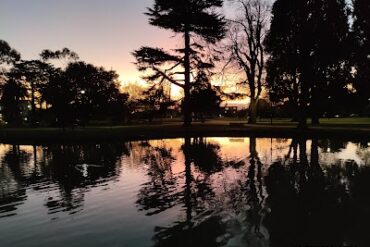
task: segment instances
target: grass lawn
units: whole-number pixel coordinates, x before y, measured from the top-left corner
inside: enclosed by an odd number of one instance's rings
[[[112,126],[93,126],[61,129],[45,127],[33,128],[29,127],[17,128],[0,127],[0,142],[11,143],[17,142],[22,143],[49,142],[87,141],[108,140],[115,139],[119,140],[161,138],[171,138],[189,136],[246,136],[264,136],[268,137],[273,136],[285,137],[300,136],[304,135],[309,136],[315,135],[320,136],[359,138],[370,138],[370,118],[343,118],[321,119],[321,125],[315,126],[311,126],[306,130],[303,131],[296,128],[297,123],[292,122],[288,119],[274,119],[272,126],[269,119],[261,119],[256,125],[247,125],[245,120],[228,118],[226,119],[216,119],[208,120],[204,123],[196,122],[190,127],[183,127],[181,122],[165,122],[153,124],[126,125]]]
[[[344,125],[366,125],[370,126],[370,118],[328,118],[319,119],[321,120],[319,121],[323,124]]]
[[[320,120],[320,124],[327,125],[343,125],[356,126],[354,125],[362,126],[366,125],[370,127],[370,118],[362,118],[356,117],[358,118],[321,118]],[[291,119],[273,119],[273,124],[295,125],[297,124],[296,122],[292,122]],[[261,119],[257,122],[260,124],[271,124],[271,119]],[[308,121],[309,125],[311,123],[310,118]]]

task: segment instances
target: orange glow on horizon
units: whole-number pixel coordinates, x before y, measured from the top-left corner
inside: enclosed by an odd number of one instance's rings
[[[122,88],[130,84],[136,84],[140,86],[145,88],[148,84],[145,80],[142,79],[143,74],[136,70],[132,71],[128,73],[121,70],[121,71],[117,72],[119,75],[119,80]],[[247,96],[243,99],[231,100],[224,101],[222,105],[227,105],[231,106],[236,105],[242,108],[246,108],[249,104],[250,100]],[[183,89],[175,85],[171,85],[171,94],[173,99],[177,100],[181,98],[183,94]],[[212,83],[218,85],[224,85],[231,84],[234,82],[230,82],[224,83],[223,82],[219,83],[217,79],[216,77],[213,81],[217,81],[217,82]],[[239,89],[232,89],[236,91]]]

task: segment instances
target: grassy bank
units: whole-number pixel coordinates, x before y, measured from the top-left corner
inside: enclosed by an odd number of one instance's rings
[[[117,140],[152,139],[157,138],[168,138],[202,136],[224,137],[245,136],[268,137],[284,137],[305,136],[309,137],[314,136],[322,137],[347,138],[370,138],[370,118],[369,121],[365,120],[357,121],[348,121],[340,120],[324,122],[318,126],[310,126],[304,131],[297,129],[295,123],[282,121],[271,124],[266,122],[261,122],[255,125],[247,125],[244,121],[226,120],[211,120],[204,123],[195,123],[190,127],[183,127],[181,123],[167,123],[147,125],[107,126],[100,126],[80,128],[69,128],[65,129],[53,128],[0,128],[0,142],[5,143],[28,143],[61,142],[94,141]]]

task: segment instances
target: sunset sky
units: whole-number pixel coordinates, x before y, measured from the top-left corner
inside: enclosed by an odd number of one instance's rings
[[[134,63],[135,59],[130,53],[144,45],[165,48],[179,48],[182,44],[178,38],[174,37],[173,33],[149,25],[147,16],[143,14],[147,7],[152,6],[154,0],[34,0],[1,0],[0,15],[0,39],[7,41],[10,45],[21,53],[23,59],[37,59],[40,53],[44,49],[56,50],[66,47],[78,53],[82,60],[100,66],[117,71],[123,84],[142,81]],[[181,90],[174,85],[173,92],[178,95]]]
[[[172,34],[148,25],[147,17],[143,14],[148,6],[152,6],[153,0],[63,0],[1,0],[0,17],[0,39],[7,41],[10,45],[21,53],[24,59],[36,59],[43,48],[55,50],[67,47],[78,53],[81,59],[88,62],[116,70],[121,76],[123,82],[139,80],[139,74],[136,70],[131,52],[143,45],[163,47],[175,47],[176,40],[170,39]]]

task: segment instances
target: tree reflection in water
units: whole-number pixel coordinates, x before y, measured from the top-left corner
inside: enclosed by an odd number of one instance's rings
[[[236,234],[257,236],[257,238],[265,238],[260,231],[263,218],[267,211],[262,204],[264,200],[262,174],[262,165],[256,150],[256,139],[251,139],[249,167],[243,161],[224,161],[220,155],[220,145],[208,142],[206,138],[185,138],[181,148],[184,158],[184,176],[173,174],[170,168],[174,158],[156,159],[149,159],[145,155],[143,160],[149,165],[150,182],[146,183],[140,193],[138,203],[142,209],[147,210],[148,215],[157,214],[179,205],[183,208],[182,215],[173,225],[165,227],[161,226],[156,227],[153,239],[155,246],[221,246],[225,244]],[[225,169],[240,169],[244,167],[246,171],[240,180],[236,181],[232,189],[225,187],[219,175],[223,173]],[[244,234],[242,227],[242,222],[237,221],[239,216],[243,216],[244,221],[249,223],[250,232]],[[161,149],[151,147],[150,155],[156,157],[156,152]],[[170,150],[161,153],[172,154]],[[232,213],[236,217],[226,217]],[[156,160],[151,164],[149,161]]]
[[[128,155],[129,151],[125,144],[105,144],[65,145],[56,145],[46,146],[41,149],[41,153],[42,157],[38,157],[38,153],[35,146],[32,147],[32,151],[28,152],[21,150],[19,145],[14,145],[6,151],[1,161],[1,176],[2,186],[0,198],[0,213],[10,212],[16,210],[16,206],[26,198],[26,188],[42,192],[50,191],[51,196],[47,197],[45,205],[49,210],[49,215],[63,211],[73,214],[83,209],[84,194],[88,191],[91,186],[101,186],[109,180],[113,180],[119,176],[119,168],[118,164],[123,154]],[[59,191],[59,195],[52,192]],[[33,160],[32,164],[29,163]]]
[[[30,158],[30,154],[21,150],[20,150],[19,146],[13,145],[9,149],[2,158],[0,168],[0,213],[1,217],[7,217],[16,214],[17,207],[23,203],[27,198],[25,186],[26,187],[28,183],[27,178],[20,175],[25,173],[23,170],[23,164],[29,163]]]
[[[140,193],[138,202],[144,210],[149,211],[148,215],[161,213],[179,205],[184,209],[178,220],[169,226],[157,226],[153,240],[156,246],[269,246],[326,245],[338,245],[353,244],[359,247],[370,242],[364,228],[368,225],[370,204],[367,194],[370,183],[370,168],[360,167],[353,162],[347,162],[344,166],[340,164],[320,165],[320,145],[328,147],[328,143],[321,143],[316,139],[309,141],[303,139],[293,140],[285,159],[276,161],[271,164],[263,164],[257,151],[255,138],[250,138],[249,155],[246,164],[242,163],[238,168],[231,166],[241,161],[224,161],[220,154],[220,146],[208,142],[203,138],[186,138],[181,149],[184,156],[184,182],[180,183],[181,177],[172,173],[171,166],[175,158],[164,159],[160,162],[167,161],[166,165],[158,167],[157,161],[151,164],[149,170],[153,180],[147,184],[150,188],[150,193]],[[219,174],[223,174],[230,167],[239,171],[243,176],[238,176],[231,184],[229,180],[226,186],[222,187],[222,179],[217,179]],[[154,182],[160,177],[161,185]],[[170,154],[172,150],[167,150],[166,154]],[[148,200],[144,199],[149,194]],[[267,169],[266,175],[263,169]]]
[[[184,157],[184,172],[180,174],[174,174],[171,169],[172,162],[176,159],[172,155],[172,150],[162,146],[161,148],[148,146],[148,150],[147,154],[143,156],[143,161],[149,166],[148,171],[149,171],[150,181],[144,185],[140,191],[138,203],[141,209],[148,211],[147,215],[159,214],[176,206],[183,207],[185,216],[184,219],[176,222],[171,226],[167,227],[156,227],[153,239],[156,246],[196,246],[217,246],[216,238],[223,230],[218,217],[214,217],[208,212],[209,206],[206,202],[210,202],[213,195],[212,189],[207,182],[209,175],[214,171],[222,169],[221,163],[221,159],[218,155],[219,146],[212,144],[208,144],[204,138],[185,138],[183,146],[181,147]],[[192,171],[195,168],[199,169],[199,176],[195,178]]]
[[[148,216],[160,213],[176,205],[180,198],[180,194],[176,189],[177,178],[172,171],[172,163],[175,159],[172,155],[172,149],[165,146],[159,147],[152,147],[149,142],[145,141],[140,143],[139,147],[143,148],[140,159],[148,166],[147,173],[150,178],[150,181],[142,185],[138,197],[137,204],[141,205],[141,210],[146,210]]]
[[[101,196],[106,192],[93,190],[94,187],[112,187],[122,177],[121,168],[124,164],[127,179],[134,169],[141,180],[129,192],[136,196],[133,202],[139,210],[130,218],[148,219],[152,243],[156,246],[295,246],[307,245],[369,246],[370,238],[368,231],[370,223],[370,168],[367,163],[369,143],[354,144],[342,141],[311,139],[276,140],[274,145],[266,146],[263,139],[250,138],[242,140],[245,145],[226,143],[221,140],[209,138],[186,138],[173,142],[169,140],[120,143],[84,144],[33,146],[2,146],[0,165],[0,217],[17,217],[21,208],[30,198],[31,192],[37,192],[51,219],[58,218],[64,211],[67,215],[79,213],[86,207],[85,195],[92,190]],[[364,163],[359,164],[352,160],[341,160],[332,158],[333,152],[342,152],[348,146],[352,148],[357,146],[355,151]],[[108,203],[122,204],[116,197],[121,194],[124,199],[127,192],[118,190],[117,194],[112,194]],[[228,145],[236,148],[238,155],[228,155]],[[134,159],[133,164],[128,164],[128,158]],[[122,212],[118,204],[117,215]],[[130,182],[124,181],[125,185],[131,186]],[[102,203],[103,211],[106,204]]]
[[[370,240],[367,234],[364,234],[364,227],[370,224],[364,224],[364,218],[369,222],[370,216],[369,212],[363,209],[370,207],[359,200],[369,197],[363,194],[356,198],[357,190],[353,185],[362,177],[367,177],[368,182],[370,177],[368,166],[360,168],[356,163],[348,163],[343,166],[335,164],[323,167],[319,163],[318,139],[313,139],[311,143],[311,159],[309,163],[306,152],[306,140],[301,139],[297,142],[300,150],[299,160],[295,157],[286,165],[276,161],[269,167],[269,173],[265,180],[268,196],[267,201],[271,211],[265,222],[270,234],[270,240],[273,246],[319,245],[342,246],[346,245],[365,246]],[[361,186],[362,190],[366,187]]]

